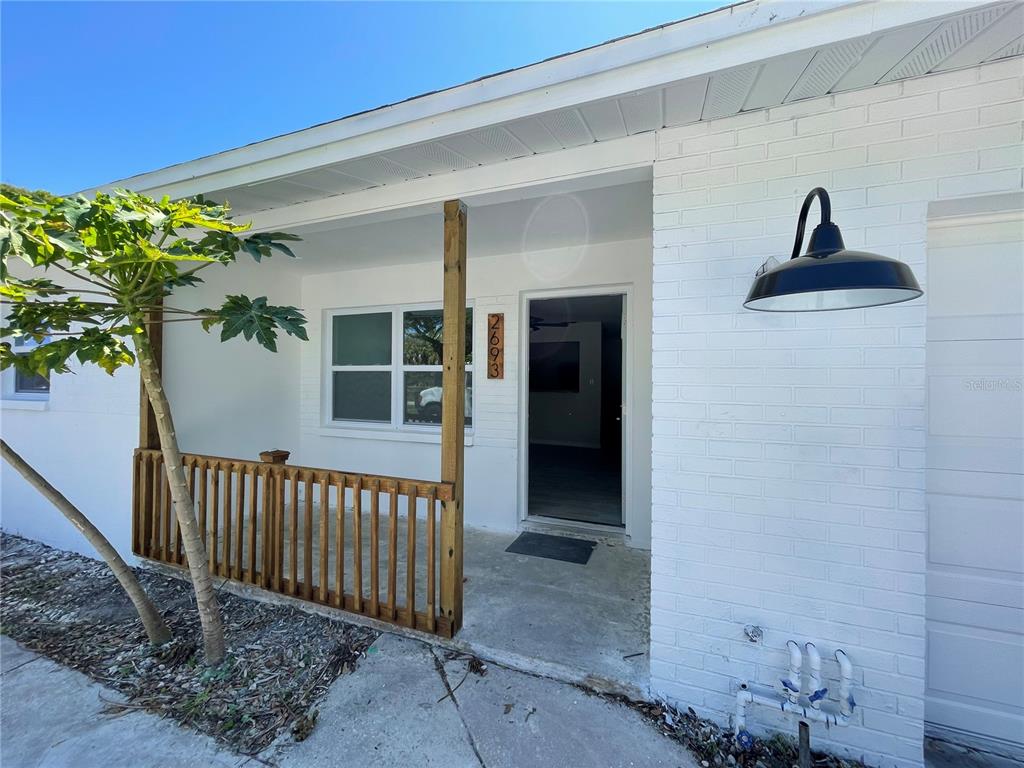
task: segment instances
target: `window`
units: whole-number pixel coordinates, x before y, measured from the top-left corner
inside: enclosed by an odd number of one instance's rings
[[[332,419],[346,421],[391,422],[392,354],[392,312],[333,316],[332,326]]]
[[[14,390],[16,394],[49,394],[49,380],[44,376],[37,374],[26,374],[19,370],[15,370],[15,379]]]
[[[12,368],[4,372],[3,391],[4,397],[8,399],[35,400],[47,400],[50,389],[50,383],[47,377],[37,374],[26,374],[19,370]],[[24,354],[39,344],[34,340],[26,337],[16,337],[13,343],[14,352]],[[43,339],[43,344],[50,339]]]
[[[329,394],[329,421],[359,423],[400,428],[433,428],[441,424],[443,323],[441,307],[401,307],[355,312],[338,312],[331,315]],[[472,423],[472,308],[467,308],[466,327],[466,390],[465,423],[468,428]]]

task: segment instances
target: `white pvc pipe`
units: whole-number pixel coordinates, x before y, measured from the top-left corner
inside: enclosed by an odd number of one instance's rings
[[[746,689],[746,684],[743,684],[737,694],[734,725],[734,732],[737,734],[745,729],[745,721],[746,707],[753,703],[753,696],[751,692]]]
[[[798,700],[801,692],[802,680],[803,654],[798,644],[794,640],[790,640],[786,643],[790,653],[790,659],[788,677],[781,681],[785,689],[785,693],[791,702],[795,704]]]
[[[849,659],[843,650],[839,649],[835,653],[835,657],[839,665],[840,673],[839,696],[839,707],[842,715],[847,716],[852,714],[854,703],[851,693],[852,673],[852,665]]]
[[[809,668],[808,681],[809,688],[808,693],[811,706],[815,709],[820,709],[821,687],[821,662],[820,655],[813,643],[809,642],[804,646],[807,652],[808,664]]]
[[[828,701],[826,710],[820,706],[827,689],[821,688],[820,655],[813,643],[806,643],[808,663],[808,681],[811,688],[809,696],[801,703],[800,696],[803,655],[798,644],[791,640],[786,643],[790,654],[788,677],[783,679],[784,688],[781,693],[766,686],[742,683],[736,695],[734,727],[736,735],[746,729],[746,712],[750,705],[757,704],[798,717],[806,721],[841,727],[849,725],[855,704],[851,691],[852,681],[852,664],[843,650],[836,650],[835,655],[840,671],[838,708]]]
[[[788,714],[796,715],[802,719],[811,722],[819,722],[831,726],[843,727],[849,725],[850,719],[849,714],[822,709],[814,709],[789,701],[776,692],[769,689],[761,690],[754,690],[745,684],[737,693],[736,711],[734,729],[736,734],[745,729],[746,719],[746,707],[752,704],[767,706],[777,711],[780,710]]]

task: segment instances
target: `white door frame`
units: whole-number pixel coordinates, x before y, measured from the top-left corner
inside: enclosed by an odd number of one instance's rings
[[[518,528],[528,523],[545,523],[564,528],[577,528],[594,533],[623,534],[629,538],[638,522],[637,513],[628,502],[632,497],[633,438],[632,427],[634,352],[637,346],[632,304],[634,289],[631,283],[621,283],[563,288],[521,290],[519,313],[519,357],[518,438]],[[621,477],[621,504],[623,528],[592,523],[529,515],[528,495],[529,471],[529,301],[537,299],[566,298],[621,295],[623,299],[622,313],[625,332],[622,342],[622,361],[623,375],[621,427],[622,458]]]

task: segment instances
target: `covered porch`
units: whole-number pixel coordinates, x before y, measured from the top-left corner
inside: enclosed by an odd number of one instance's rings
[[[527,297],[618,293],[624,302],[622,368],[645,372],[650,366],[650,170],[609,171],[600,164],[583,180],[527,184],[513,195],[489,193],[446,203],[430,204],[297,226],[299,262],[231,269],[251,292],[285,293],[309,318],[310,341],[300,346],[284,339],[277,357],[218,345],[196,329],[168,325],[164,342],[165,372],[199,523],[205,532],[212,573],[229,580],[453,641],[457,647],[512,666],[637,694],[646,691],[649,677],[650,603],[649,407],[650,381],[630,373],[616,430],[623,462],[613,484],[622,521],[614,526],[577,519],[590,505],[579,492],[604,481],[596,464],[560,497],[542,484],[537,462],[559,457],[558,445],[533,446],[528,429],[528,352],[534,320]],[[339,406],[335,385],[336,316],[368,313],[393,317],[390,346],[400,350],[407,341],[403,318],[426,311],[443,317],[443,361],[436,373],[443,404],[435,416],[421,409],[409,416],[408,379],[424,372],[392,367],[391,422],[359,423],[353,399]],[[153,428],[143,419],[136,458],[133,547],[138,555],[175,566],[184,565]],[[583,565],[505,551],[523,530],[593,540],[591,559]],[[177,361],[200,355],[209,381],[228,383],[195,398]],[[489,319],[497,313],[504,320],[503,371],[490,373]],[[530,510],[530,472],[546,490],[544,510]],[[205,302],[201,288],[174,302]],[[556,333],[578,321],[562,317],[553,323]],[[463,377],[459,350],[471,350]]]

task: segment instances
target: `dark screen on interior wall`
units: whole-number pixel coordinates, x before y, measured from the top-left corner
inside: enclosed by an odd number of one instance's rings
[[[564,342],[536,342],[530,344],[530,363],[529,386],[531,392],[565,392],[578,393],[580,389],[580,343],[576,341]]]

